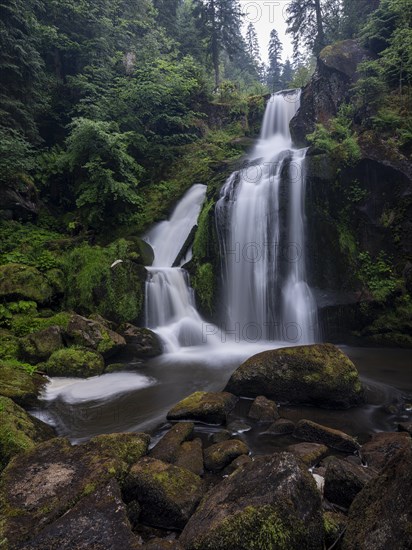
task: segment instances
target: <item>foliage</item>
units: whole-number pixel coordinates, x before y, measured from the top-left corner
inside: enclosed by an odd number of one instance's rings
[[[358,259],[359,263],[358,274],[360,279],[376,300],[382,302],[386,300],[396,289],[398,285],[398,282],[393,273],[393,270],[389,262],[384,253],[381,253],[373,260],[368,252],[361,252]]]
[[[214,274],[213,267],[210,263],[200,264],[197,270],[192,282],[200,302],[202,309],[212,313],[213,309],[215,292],[214,283],[215,276]]]

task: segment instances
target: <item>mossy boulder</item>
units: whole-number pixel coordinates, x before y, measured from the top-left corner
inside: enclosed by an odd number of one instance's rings
[[[82,348],[73,347],[71,348],[64,348],[57,351],[52,354],[46,363],[42,364],[42,367],[48,375],[52,376],[77,377],[89,377],[103,374],[105,366],[103,356],[96,352]]]
[[[167,416],[168,420],[191,420],[214,424],[225,424],[228,415],[233,409],[237,401],[235,396],[227,392],[209,392],[199,391],[192,394],[175,405],[169,412]]]
[[[263,396],[258,396],[253,402],[248,413],[248,417],[261,422],[273,422],[280,417],[279,415],[276,403],[274,401],[270,400]]]
[[[4,329],[0,329],[0,359],[17,359],[19,354],[20,345],[19,343],[19,339],[10,332]]]
[[[410,444],[401,454],[393,458],[382,471],[379,476],[367,483],[363,489],[355,498],[349,510],[347,529],[344,536],[342,546],[343,550],[386,550],[390,548],[402,550],[411,549],[412,526],[412,448]]]
[[[347,516],[342,513],[338,512],[330,511],[326,511],[323,515],[323,519],[325,539],[325,548],[331,548],[341,536],[344,531],[346,527],[347,521]],[[336,548],[339,549],[340,545],[336,546]]]
[[[6,397],[0,397],[0,471],[4,468],[13,456],[22,452],[33,448],[37,442],[44,441],[54,436],[53,430],[48,426],[39,420],[28,415],[28,413],[10,399]]]
[[[118,330],[123,337],[135,356],[143,358],[148,358],[157,356],[162,353],[162,344],[160,338],[152,330],[145,328],[137,327],[129,323],[123,323]]]
[[[34,364],[46,360],[56,351],[64,347],[63,343],[62,332],[59,326],[51,326],[41,331],[28,335],[20,340],[20,355],[22,359]]]
[[[206,468],[210,471],[217,472],[223,469],[231,463],[235,459],[242,455],[248,455],[249,451],[249,447],[243,441],[234,439],[229,440],[214,444],[204,450],[204,463]]]
[[[381,470],[390,460],[400,455],[405,449],[409,448],[411,444],[411,440],[409,436],[406,432],[380,432],[372,436],[370,440],[361,447],[360,454],[364,462],[369,466],[377,470]]]
[[[32,300],[39,304],[46,304],[51,301],[55,291],[52,285],[44,274],[34,267],[20,264],[15,264],[11,263],[0,266],[0,297],[9,301],[17,299]]]
[[[112,434],[105,434],[94,437],[87,444],[87,449],[98,456],[119,460],[128,466],[131,466],[148,453],[149,444],[151,439],[149,435],[144,433],[116,433]]]
[[[159,442],[152,449],[149,454],[150,457],[166,462],[175,463],[179,455],[181,444],[193,436],[194,424],[191,422],[180,422],[175,425],[169,430],[165,434]]]
[[[204,468],[203,453],[202,442],[200,438],[197,438],[191,441],[186,441],[181,444],[178,455],[175,462],[175,465],[181,468],[187,469],[195,474],[200,476],[204,474]]]
[[[149,525],[166,529],[182,529],[193,513],[203,495],[203,483],[200,477],[187,470],[163,462],[153,458],[145,457],[132,467],[128,476],[125,481],[123,492],[126,502],[137,500],[141,508],[140,521]]]
[[[208,492],[184,529],[179,541],[188,550],[249,550],[253,548],[259,550],[274,548],[281,550],[290,550],[294,548],[304,548],[308,550],[321,550],[323,546],[323,529],[321,511],[321,500],[312,477],[291,453],[277,453],[270,456],[258,457],[252,462],[241,466],[234,473]]]
[[[307,466],[311,467],[315,465],[320,462],[323,458],[327,456],[328,452],[328,447],[322,444],[312,443],[301,443],[297,444],[288,446],[288,451],[291,452],[300,458]]]
[[[306,419],[302,419],[297,424],[293,434],[294,437],[308,442],[320,443],[342,452],[349,453],[354,453],[360,449],[359,443],[351,436],[341,431],[327,427]]]
[[[370,469],[348,462],[348,461],[336,458],[330,461],[328,464],[325,477],[324,494],[325,498],[332,503],[345,508],[349,508],[355,497],[363,488],[376,474]]]
[[[67,335],[71,343],[92,349],[108,357],[118,351],[126,345],[126,341],[121,335],[110,329],[108,324],[98,320],[88,318],[75,314],[70,319],[67,328]]]
[[[47,382],[47,378],[33,371],[31,365],[26,365],[14,360],[0,360],[0,396],[9,397],[18,404],[24,406],[30,406],[36,403],[39,394],[44,386]]]
[[[280,418],[270,425],[264,433],[268,434],[279,435],[284,435],[293,433],[295,426],[294,422],[290,420],[286,419]]]
[[[231,376],[225,390],[234,394],[249,397],[255,397],[262,395],[277,401],[299,404],[310,404],[327,408],[347,408],[361,404],[364,400],[364,394],[357,369],[347,356],[332,344],[317,344],[306,346],[299,346],[266,351],[253,356],[243,363]]]

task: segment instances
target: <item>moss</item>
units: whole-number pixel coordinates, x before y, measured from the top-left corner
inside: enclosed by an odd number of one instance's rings
[[[58,326],[64,330],[66,330],[72,314],[65,312],[61,312],[50,316],[51,317],[42,317],[34,315],[30,313],[13,315],[10,326],[11,332],[15,335],[21,337],[40,331],[53,326]]]
[[[37,397],[41,389],[48,380],[44,377],[35,373],[35,367],[15,360],[0,360],[0,395],[13,399],[17,404],[30,405],[36,402]]]
[[[148,452],[148,448],[150,441],[150,436],[143,433],[123,433],[121,434],[110,434],[97,436],[88,442],[88,446],[96,451],[100,455],[107,455],[123,461],[130,466],[135,463]]]
[[[200,261],[208,257],[208,250],[210,245],[209,216],[211,211],[215,204],[215,200],[210,200],[205,203],[199,216],[198,223],[198,227],[195,236],[193,247],[193,253],[196,259]]]
[[[214,423],[222,423],[226,421],[227,414],[233,409],[237,400],[233,395],[223,392],[219,393],[198,391],[184,399],[174,406],[172,410],[168,412],[167,419],[174,420],[190,419]]]
[[[64,348],[53,353],[50,357],[47,362],[42,365],[44,369],[49,375],[56,376],[69,376],[88,377],[102,374],[104,370],[104,361],[102,357],[99,353],[81,348],[75,347]]]
[[[0,330],[0,359],[17,359],[19,350],[19,340],[14,335],[7,331]]]
[[[201,265],[197,268],[196,273],[192,280],[193,287],[200,302],[202,309],[212,313],[213,309],[213,302],[215,294],[215,276],[212,264],[207,263]]]
[[[53,289],[46,277],[38,270],[35,267],[13,263],[0,266],[0,297],[10,300],[17,298],[31,300],[41,304],[49,302],[53,295]]]

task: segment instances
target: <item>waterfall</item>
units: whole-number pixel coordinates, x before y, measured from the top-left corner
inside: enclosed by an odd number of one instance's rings
[[[220,198],[216,205],[216,219],[222,265],[224,313],[224,329],[231,331],[236,330],[244,335],[250,329],[264,340],[277,340],[298,343],[309,343],[316,340],[317,313],[315,301],[306,280],[305,238],[305,179],[304,164],[306,149],[297,150],[293,148],[289,127],[290,121],[299,108],[300,93],[293,91],[274,94],[267,104],[260,137],[243,169],[231,175],[223,187]]]

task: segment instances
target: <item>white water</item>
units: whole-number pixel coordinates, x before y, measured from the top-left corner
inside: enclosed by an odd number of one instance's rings
[[[249,157],[244,169],[231,175],[222,189],[221,197],[216,206],[216,219],[221,251],[223,278],[224,328],[231,331],[236,327],[243,333],[247,329],[261,335],[262,340],[277,340],[298,344],[313,342],[316,338],[316,304],[306,280],[304,193],[305,180],[304,165],[306,150],[293,149],[289,126],[290,121],[299,107],[299,96],[294,92],[274,94],[267,105],[260,138]]]

